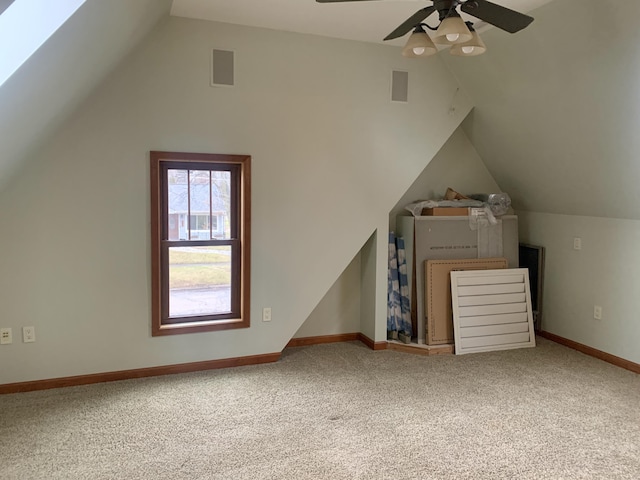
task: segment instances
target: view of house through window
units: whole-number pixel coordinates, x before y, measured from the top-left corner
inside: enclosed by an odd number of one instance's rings
[[[231,176],[230,171],[192,170],[167,169],[169,231],[168,240],[205,240],[229,238]],[[219,246],[177,247],[169,248],[169,317],[180,317],[192,315],[222,314],[231,312],[231,247],[220,245]]]
[[[248,231],[248,187],[249,157],[206,154],[183,154],[163,152],[151,152],[152,181],[157,180],[157,185],[152,185],[152,213],[159,215],[153,234],[155,243],[154,256],[154,318],[154,334],[179,333],[178,327],[206,326],[210,329],[248,327]]]

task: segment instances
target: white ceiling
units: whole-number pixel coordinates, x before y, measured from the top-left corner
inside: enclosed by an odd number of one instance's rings
[[[320,4],[313,0],[173,0],[171,14],[177,16],[303,33],[313,34],[337,38],[377,43],[383,43],[382,39],[418,10],[432,4],[430,0],[383,0]],[[495,3],[523,13],[527,13],[553,0],[495,0]],[[402,38],[385,43],[402,46],[406,40]],[[429,24],[434,26],[437,22],[437,14],[429,17]],[[483,25],[477,24],[479,32],[483,30]]]

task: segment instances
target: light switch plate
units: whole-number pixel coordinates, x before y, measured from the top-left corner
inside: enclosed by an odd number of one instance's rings
[[[31,326],[26,326],[28,327],[23,327],[23,343],[31,343],[36,341],[35,338],[35,327]]]
[[[580,237],[574,237],[573,242],[573,246],[574,250],[581,250],[582,246],[581,239]]]

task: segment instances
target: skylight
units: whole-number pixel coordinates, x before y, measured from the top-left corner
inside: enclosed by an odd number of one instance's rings
[[[14,0],[0,0],[0,15],[12,4]]]
[[[87,0],[15,0],[0,15],[0,77],[0,86]]]

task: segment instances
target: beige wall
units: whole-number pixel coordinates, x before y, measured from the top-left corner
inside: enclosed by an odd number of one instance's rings
[[[637,47],[640,42],[640,31],[637,27],[640,5],[637,0],[556,0],[531,12],[535,22],[522,31],[512,35],[494,28],[482,35],[488,49],[486,54],[471,58],[454,57],[446,54],[442,56],[473,100],[476,107],[463,127],[499,185],[512,195],[517,209],[560,214],[640,219],[640,191],[637,187],[640,170],[637,154],[640,149],[640,137],[637,133],[640,120],[640,97],[637,92],[640,63]]]
[[[408,204],[421,200],[434,199],[441,199],[449,186],[462,194],[487,193],[494,193],[502,191],[487,169],[479,155],[469,140],[462,128],[458,128],[410,187],[391,211],[389,215],[389,228],[392,230],[396,228],[396,215],[411,215],[405,208]]]
[[[360,332],[360,324],[361,314],[360,310],[361,294],[361,258],[359,252],[334,283],[295,334],[293,338],[299,338]]]
[[[371,338],[376,335],[372,328],[365,332],[374,314],[370,310],[374,304],[375,286],[370,284],[375,281],[375,273],[368,273],[367,261],[362,261],[361,256],[372,261],[375,240],[371,239],[359,254],[345,270],[295,335],[295,337],[317,336],[341,333],[349,333],[361,331]],[[396,228],[395,221],[397,215],[409,214],[404,209],[405,205],[420,199],[441,198],[449,185],[460,191],[466,193],[497,192],[501,190],[488,172],[480,157],[462,129],[458,128],[451,136],[405,193],[389,214],[389,228],[392,232]],[[360,317],[363,322],[363,328],[359,327]],[[363,278],[359,276],[358,270],[362,270]],[[366,293],[369,284],[369,294]],[[383,248],[387,248],[384,241]]]
[[[640,98],[636,95],[640,58],[637,52],[640,36],[635,20],[640,13],[640,1],[556,0],[530,13],[536,19],[528,28],[514,35],[494,29],[482,35],[489,49],[485,55],[472,58],[443,57],[474,102],[475,109],[462,126],[497,182],[514,199],[520,219],[521,240],[547,247],[545,302],[543,327],[554,333],[638,363],[637,276],[634,272],[638,234],[640,191],[637,187],[640,170],[637,153],[640,149]],[[593,304],[602,305],[605,318],[601,322],[593,319]],[[573,236],[583,237],[583,251],[572,251]]]
[[[640,364],[640,295],[640,271],[637,267],[640,263],[640,221],[564,215],[532,212],[518,212],[521,240],[534,245],[543,245],[546,250],[544,299],[542,328],[548,331]],[[594,305],[602,306],[603,320],[593,319]],[[574,237],[581,237],[582,249],[578,251],[573,249]]]
[[[465,95],[458,95],[455,115],[448,114],[456,83],[437,56],[424,63],[401,58],[398,48],[199,21],[171,18],[157,27],[54,134],[0,194],[0,217],[4,248],[0,250],[0,300],[3,326],[18,329],[26,324],[36,326],[37,343],[2,346],[0,354],[0,383],[12,382],[276,352],[282,349],[375,231],[386,239],[387,214],[472,108]],[[252,288],[251,329],[151,338],[150,334],[149,195],[148,150],[251,154],[253,158]],[[361,327],[383,340],[385,326],[386,261],[384,243],[378,243],[374,253],[375,283],[372,312]],[[209,87],[209,54],[213,47],[237,51],[236,87],[230,89]],[[389,102],[390,71],[395,68],[410,71],[409,104]],[[261,310],[267,305],[273,309],[273,322],[261,323]]]

